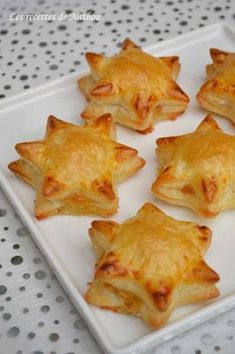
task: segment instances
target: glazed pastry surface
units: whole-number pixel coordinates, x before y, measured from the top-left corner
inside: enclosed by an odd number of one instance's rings
[[[118,197],[116,184],[124,180],[144,166],[144,160],[138,156],[137,150],[125,145],[115,142],[115,126],[110,115],[106,114],[89,126],[78,126],[58,119],[52,116],[48,117],[45,139],[38,141],[27,142],[16,144],[16,150],[21,158],[9,164],[9,169],[26,182],[32,185],[37,191],[35,206],[35,216],[40,219],[59,214],[86,215],[99,215],[106,216],[116,213],[118,206]]]
[[[153,193],[159,198],[173,204],[185,206],[192,209],[200,215],[204,217],[214,217],[220,212],[226,209],[235,208],[235,136],[226,134],[221,130],[216,122],[212,117],[208,115],[193,133],[186,134],[181,136],[174,136],[161,138],[156,141],[157,146],[156,152],[160,162],[160,169],[156,179],[152,186]]]
[[[213,63],[206,66],[207,78],[208,79],[205,83],[200,89],[197,95],[197,99],[200,105],[204,108],[211,112],[214,112],[229,119],[234,123],[235,121],[235,53],[227,52],[212,48],[210,51]]]
[[[208,227],[189,222],[178,221],[168,216],[151,203],[145,203],[136,215],[120,224],[112,221],[93,221],[89,231],[90,237],[98,258],[95,269],[95,275],[84,298],[90,303],[103,309],[128,314],[133,314],[141,317],[146,323],[152,327],[158,328],[164,325],[175,307],[190,303],[208,300],[218,296],[219,292],[215,285],[219,278],[216,272],[208,266],[203,257],[211,242],[211,232]]]
[[[150,132],[156,122],[165,119],[174,119],[185,111],[188,105],[189,99],[176,82],[176,80],[180,67],[179,59],[177,56],[157,58],[144,52],[134,43],[128,39],[123,42],[121,51],[117,54],[111,57],[93,53],[86,53],[86,58],[90,68],[91,74],[81,78],[78,83],[81,90],[88,100],[87,108],[82,112],[82,117],[89,123],[102,114],[107,112],[111,114],[116,122],[144,133]]]

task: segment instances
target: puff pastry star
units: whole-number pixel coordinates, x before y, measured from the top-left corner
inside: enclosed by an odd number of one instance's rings
[[[121,224],[111,221],[93,221],[89,231],[91,240],[98,257],[95,272],[95,276],[84,298],[90,303],[103,309],[128,314],[132,314],[142,317],[145,322],[155,328],[161,327],[167,320],[174,308],[186,304],[208,300],[218,296],[219,292],[215,285],[219,278],[216,272],[209,267],[203,259],[203,255],[207,250],[211,241],[211,232],[208,227],[189,222],[178,221],[168,216],[152,204],[146,203],[138,212],[136,216],[129,219]]]
[[[9,164],[9,169],[26,182],[32,185],[37,191],[35,206],[35,215],[39,220],[52,215],[63,214],[83,215],[92,214],[106,216],[115,213],[118,207],[118,198],[116,184],[122,181],[144,166],[144,160],[138,156],[138,151],[115,141],[115,126],[110,115],[106,114],[89,126],[78,126],[58,119],[53,116],[49,116],[44,140],[16,144],[16,149],[21,158]]]
[[[235,53],[226,52],[218,49],[211,49],[210,52],[213,62],[213,63],[206,66],[208,80],[201,88],[197,96],[198,101],[201,106],[209,111],[217,113],[224,117],[228,118],[233,122],[235,122]]]
[[[185,111],[188,105],[189,99],[176,82],[176,80],[180,67],[179,58],[176,56],[158,58],[143,52],[137,45],[127,38],[123,43],[121,51],[117,54],[111,57],[93,53],[86,53],[86,58],[90,67],[91,73],[86,76],[81,78],[78,83],[81,90],[85,95],[89,102],[86,108],[82,113],[82,116],[88,123],[97,117],[107,112],[111,114],[116,122],[144,133],[150,132],[156,122],[165,119],[174,119]]]
[[[214,217],[223,210],[230,208],[235,208],[235,136],[225,134],[219,127],[213,117],[208,115],[194,132],[187,135],[166,137],[157,140],[158,147],[156,151],[161,167],[156,180],[153,184],[152,189],[153,193],[159,198],[173,204],[185,206],[192,209],[202,216],[207,217]]]

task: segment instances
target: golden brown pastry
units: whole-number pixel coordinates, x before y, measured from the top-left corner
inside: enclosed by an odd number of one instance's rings
[[[206,65],[206,70],[208,79],[205,84],[201,87],[199,92],[197,95],[197,100],[201,106],[209,111],[217,113],[223,116],[229,118],[233,122],[235,122],[235,53],[226,52],[218,49],[211,49],[210,52],[213,62],[213,64]]]
[[[40,219],[59,214],[69,214],[78,215],[95,214],[105,216],[115,213],[118,207],[118,198],[116,184],[124,180],[144,166],[144,160],[138,156],[137,150],[119,143],[115,142],[115,126],[110,115],[106,114],[89,126],[78,126],[58,119],[53,116],[49,116],[44,140],[16,144],[16,149],[21,158],[9,164],[9,169],[26,182],[32,185],[37,191],[35,206],[35,216]]]
[[[193,133],[180,136],[174,136],[161,138],[157,140],[158,147],[156,151],[161,167],[156,180],[153,184],[152,189],[153,193],[159,198],[173,204],[185,206],[192,209],[202,216],[207,217],[214,217],[223,210],[231,208],[235,208],[235,136],[225,134],[219,127],[213,117],[208,115]]]
[[[121,224],[111,221],[93,221],[89,232],[91,240],[97,254],[98,259],[95,270],[95,276],[84,298],[90,303],[103,309],[128,314],[132,314],[142,317],[145,322],[155,328],[161,327],[167,320],[174,308],[186,304],[208,300],[218,296],[220,291],[214,285],[219,279],[217,273],[208,266],[203,257],[211,242],[211,232],[208,227],[189,222],[178,221],[168,216],[151,203],[145,203],[138,212],[136,216],[129,219]]]
[[[185,111],[188,105],[189,99],[175,81],[180,69],[179,59],[177,56],[157,58],[144,52],[134,43],[131,40],[127,39],[123,42],[121,51],[117,54],[111,57],[93,53],[86,53],[86,57],[91,70],[90,74],[81,78],[78,83],[81,90],[87,98],[89,102],[86,108],[82,113],[82,116],[88,123],[103,114],[107,112],[111,114],[116,122],[144,133],[151,131],[156,122],[165,119],[174,119]]]

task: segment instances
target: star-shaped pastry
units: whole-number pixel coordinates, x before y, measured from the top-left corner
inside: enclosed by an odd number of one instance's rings
[[[79,80],[79,86],[81,90],[85,95],[89,102],[86,108],[82,113],[82,116],[88,123],[103,114],[107,112],[111,114],[116,122],[144,133],[150,132],[156,122],[165,119],[174,119],[185,111],[189,103],[189,99],[176,82],[177,75],[180,69],[179,59],[177,56],[167,57],[155,57],[142,51],[137,45],[127,38],[123,43],[121,51],[117,54],[111,57],[93,53],[86,53],[86,58],[90,67],[91,73]]]
[[[9,164],[9,169],[26,182],[32,185],[37,191],[35,207],[35,215],[39,220],[52,215],[63,214],[84,215],[89,214],[106,216],[115,213],[118,207],[118,198],[116,184],[124,180],[144,166],[144,160],[138,156],[137,150],[119,143],[115,142],[115,126],[110,115],[106,114],[89,126],[78,126],[58,119],[53,116],[49,116],[44,140],[16,144],[16,149],[21,158]]]
[[[223,116],[229,118],[233,122],[235,122],[235,53],[226,52],[218,49],[211,49],[210,52],[213,62],[213,63],[206,66],[207,75],[208,79],[205,84],[201,87],[199,92],[197,95],[197,100],[201,106],[209,111],[217,113]]]
[[[159,198],[173,204],[185,206],[192,209],[202,216],[207,217],[214,217],[223,210],[230,208],[235,208],[235,136],[225,134],[219,127],[213,117],[208,115],[205,118],[194,132],[187,135],[166,137],[158,139],[156,152],[160,162],[161,167],[156,180],[153,184],[152,189],[153,193]]]
[[[92,243],[96,251],[98,258],[95,269],[95,276],[84,297],[88,302],[103,309],[111,310],[117,312],[136,315],[142,317],[145,322],[153,327],[161,327],[167,320],[174,308],[186,304],[208,300],[218,296],[219,292],[215,285],[219,278],[216,272],[208,266],[203,257],[211,242],[211,232],[208,227],[189,222],[178,221],[168,216],[151,203],[145,203],[138,212],[136,216],[129,219],[121,224],[111,221],[93,221],[89,232]]]

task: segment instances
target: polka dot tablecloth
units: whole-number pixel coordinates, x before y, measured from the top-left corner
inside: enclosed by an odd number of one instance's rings
[[[170,1],[156,0],[120,1],[116,0],[90,1],[29,0],[15,1],[0,1],[0,100],[17,94],[44,83],[85,68],[84,54],[87,50],[108,53],[114,53],[124,38],[128,36],[141,45],[146,46],[219,21],[235,25],[235,2],[231,0],[174,0]],[[97,354],[101,352],[83,321],[67,297],[35,245],[26,229],[0,189],[0,354]],[[235,354],[235,308],[216,318],[185,333],[159,347],[149,350],[145,354],[205,354],[216,353]],[[94,20],[83,19],[88,13]],[[64,15],[68,16],[66,22],[61,19]],[[73,14],[80,16],[75,21]]]

